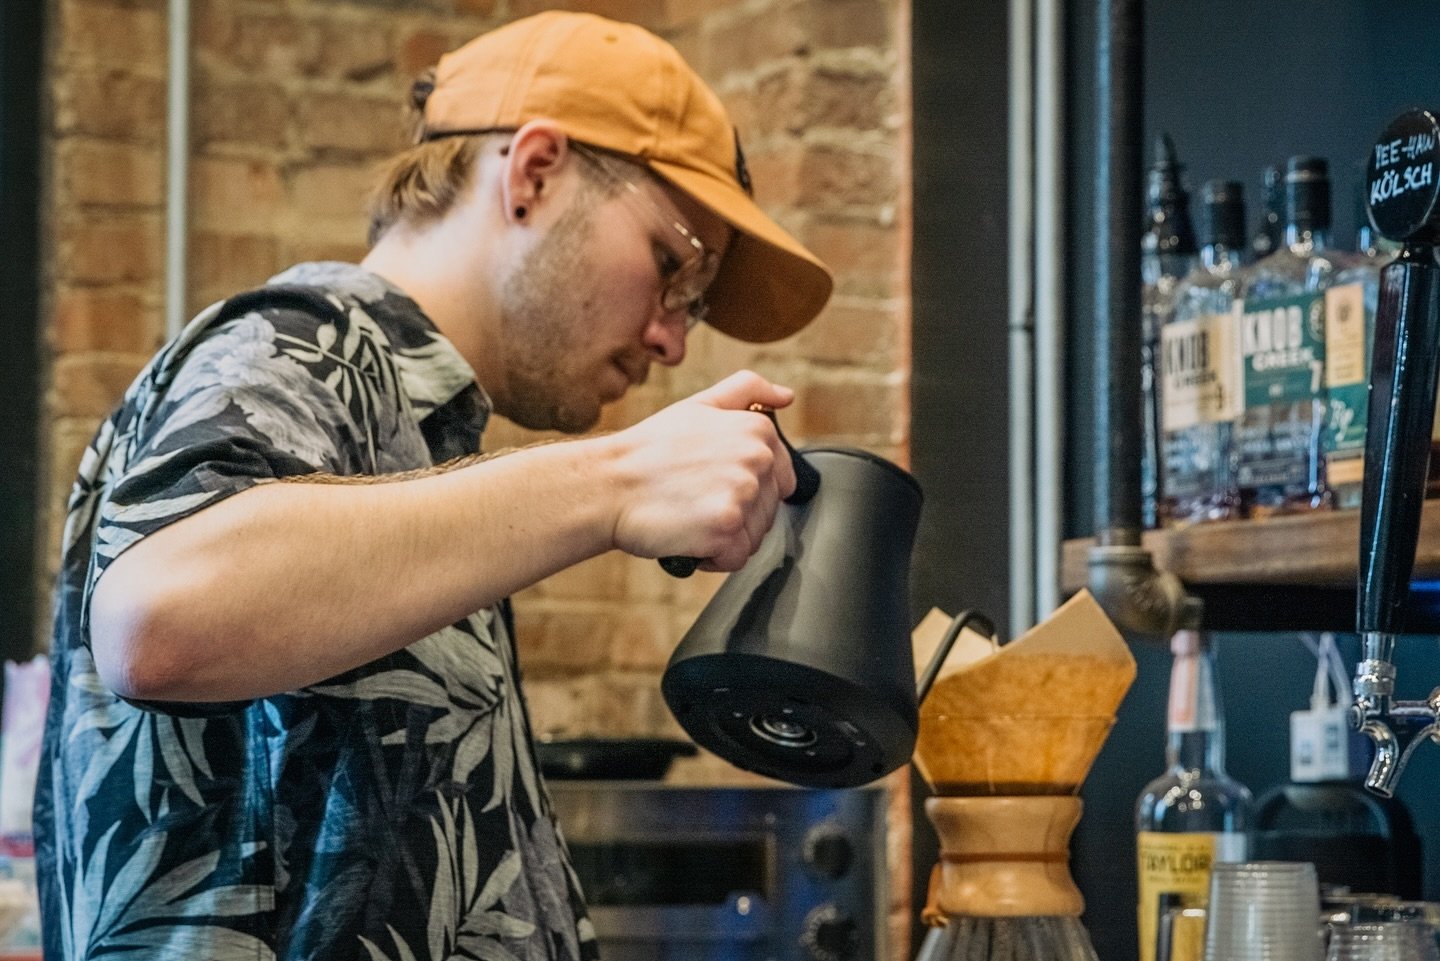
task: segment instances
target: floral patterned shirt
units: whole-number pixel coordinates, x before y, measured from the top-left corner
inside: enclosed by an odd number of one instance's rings
[[[344,264],[306,264],[278,276],[266,289],[209,307],[151,361],[88,448],[69,503],[52,654],[53,686],[34,815],[47,959],[400,961],[586,959],[596,958],[595,937],[538,771],[505,609],[485,610],[390,655],[312,687],[248,702],[216,705],[142,705],[119,698],[100,681],[89,645],[88,608],[93,585],[112,560],[142,537],[264,480],[310,473],[388,475],[476,452],[489,407],[467,364],[410,299],[367,270]]]

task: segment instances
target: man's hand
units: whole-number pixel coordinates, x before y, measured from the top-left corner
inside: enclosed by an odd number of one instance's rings
[[[612,438],[621,445],[619,471],[625,491],[614,531],[614,546],[642,558],[676,555],[704,558],[701,569],[725,571],[738,570],[755,551],[772,524],[780,501],[794,491],[796,481],[792,461],[770,419],[749,409],[753,404],[782,409],[794,400],[793,390],[771,383],[753,372],[742,371],[687,399],[674,404]]]

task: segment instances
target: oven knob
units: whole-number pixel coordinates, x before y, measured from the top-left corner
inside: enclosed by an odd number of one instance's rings
[[[851,865],[853,857],[852,844],[844,831],[835,826],[822,824],[810,830],[803,839],[802,856],[805,865],[822,878],[837,879],[845,875]]]
[[[845,912],[833,905],[827,904],[816,908],[810,912],[805,921],[800,941],[812,961],[846,961],[855,957],[859,944],[857,923]]]

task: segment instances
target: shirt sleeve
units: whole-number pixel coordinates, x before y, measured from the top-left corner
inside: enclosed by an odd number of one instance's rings
[[[213,327],[188,351],[166,381],[163,396],[142,398],[132,406],[136,413],[116,427],[120,466],[102,496],[84,599],[87,644],[89,600],[100,574],[126,549],[153,532],[266,480],[319,472],[350,475],[375,472],[377,446],[393,431],[403,403],[392,356],[378,331],[354,318],[346,325],[294,309],[256,311]]]

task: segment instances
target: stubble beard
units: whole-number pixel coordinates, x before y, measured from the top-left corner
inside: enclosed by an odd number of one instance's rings
[[[593,428],[600,418],[601,404],[584,382],[577,361],[581,359],[593,309],[584,282],[588,266],[583,254],[596,226],[583,196],[577,198],[506,280],[501,289],[501,316],[507,365],[504,416],[526,429],[581,433]]]

